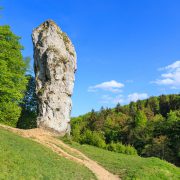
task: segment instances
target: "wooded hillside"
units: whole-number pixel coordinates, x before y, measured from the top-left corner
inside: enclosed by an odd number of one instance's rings
[[[93,110],[89,113],[72,119],[72,135],[74,140],[78,142],[92,145],[118,152],[130,154],[134,154],[133,146],[136,149],[139,155],[147,157],[153,156],[161,158],[180,166],[180,94],[174,94],[170,95],[162,95],[158,97],[151,97],[146,100],[140,100],[136,102],[132,102],[128,105],[122,106],[119,104],[113,109],[106,108],[106,109],[102,107],[97,113]]]

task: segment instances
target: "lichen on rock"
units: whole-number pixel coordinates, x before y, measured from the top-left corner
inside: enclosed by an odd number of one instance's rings
[[[75,78],[74,75],[77,68],[76,61],[76,53],[73,45],[68,36],[57,26],[55,22],[51,20],[47,20],[38,27],[33,30],[32,37],[34,49],[34,67],[36,79],[36,92],[38,96],[38,117],[37,122],[39,127],[53,130],[63,135],[63,134],[70,133],[70,116],[72,104],[71,96],[73,92],[74,82]]]

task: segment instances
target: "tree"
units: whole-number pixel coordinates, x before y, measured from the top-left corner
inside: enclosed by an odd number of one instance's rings
[[[117,113],[121,112],[121,106],[119,102],[118,103],[115,108],[115,112]]]
[[[159,102],[157,97],[150,97],[147,101],[147,103],[149,106],[152,112],[153,110],[154,114],[158,114],[159,112],[160,107],[159,106]]]
[[[95,109],[92,109],[90,115],[88,119],[88,126],[93,132],[95,129],[95,124],[97,120],[97,113],[93,110]]]
[[[160,136],[158,137],[153,139],[152,143],[145,146],[144,151],[143,149],[143,154],[146,156],[153,156],[158,157],[162,159],[166,159],[170,160],[172,159],[174,154],[173,153],[171,149],[169,147],[168,143],[169,141],[167,137],[165,136]]]
[[[176,94],[171,94],[173,95],[169,95],[169,105],[171,110],[176,110],[180,109],[180,96]]]
[[[142,111],[138,111],[136,114],[135,119],[135,123],[136,127],[144,127],[145,126],[147,122],[147,118],[144,112]]]
[[[37,98],[35,90],[35,78],[33,76],[29,75],[27,75],[28,82],[26,90],[25,95],[21,104],[20,105],[22,109],[21,115],[17,124],[17,127],[20,128],[27,129],[34,128],[38,125],[36,123],[37,113]]]
[[[17,122],[21,112],[21,108],[19,105],[24,95],[24,92],[26,88],[27,79],[25,76],[26,68],[26,64],[22,56],[21,51],[23,48],[20,43],[20,41],[19,43],[20,37],[17,36],[11,31],[9,26],[0,26],[0,122],[8,125],[15,126]]]
[[[167,112],[168,114],[170,112],[169,101],[169,97],[164,95],[161,95],[159,98],[160,112],[165,118],[167,116]]]
[[[167,115],[167,120],[168,124],[170,124],[176,121],[180,121],[180,111],[170,111]],[[178,115],[179,115],[179,116],[178,117]]]
[[[144,107],[143,102],[142,100],[138,100],[136,103],[137,105],[137,110],[143,110]]]
[[[135,102],[130,102],[129,107],[129,113],[133,118],[134,119],[137,109],[136,104]]]

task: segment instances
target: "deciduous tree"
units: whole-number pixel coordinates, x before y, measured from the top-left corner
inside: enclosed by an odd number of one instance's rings
[[[24,94],[26,87],[27,79],[25,76],[26,68],[26,64],[21,53],[21,51],[23,48],[19,41],[20,37],[17,36],[11,31],[9,26],[0,26],[0,122],[6,124],[10,125],[15,126],[21,113],[21,108],[19,105],[24,95]]]

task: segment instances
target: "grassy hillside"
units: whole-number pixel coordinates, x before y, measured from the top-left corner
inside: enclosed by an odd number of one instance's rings
[[[27,179],[25,180],[31,179],[31,180],[35,179],[37,180],[41,179],[45,180],[52,179],[64,180],[77,179],[77,180],[84,179],[96,179],[92,173],[86,168],[76,163],[61,157],[57,155],[50,150],[37,143],[27,139],[21,137],[15,134],[0,128],[0,179],[8,179],[17,180],[22,179],[20,180]]]
[[[177,167],[165,161],[161,160],[157,158],[143,158],[136,155],[127,155],[108,151],[103,149],[88,145],[81,145],[77,143],[71,141],[70,145],[79,150],[85,154],[90,158],[96,161],[103,166],[112,173],[117,174],[123,179],[131,179],[152,180],[170,180],[168,179],[179,180],[180,178],[180,168]]]

